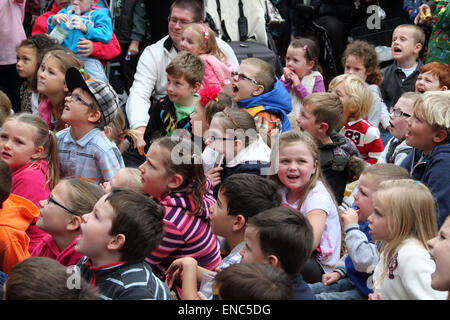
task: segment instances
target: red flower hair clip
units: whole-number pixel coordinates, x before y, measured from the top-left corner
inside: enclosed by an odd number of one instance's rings
[[[206,106],[206,104],[212,100],[218,101],[218,94],[221,90],[221,86],[205,86],[204,88],[199,91],[200,101],[201,106]]]

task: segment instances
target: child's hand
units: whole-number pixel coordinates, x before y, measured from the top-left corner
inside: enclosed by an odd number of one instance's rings
[[[223,168],[219,166],[211,169],[207,172],[207,175],[211,181],[213,187],[215,187],[219,184],[221,183],[221,178],[220,171],[224,169]]]
[[[378,293],[375,298],[374,294],[369,294],[368,296],[368,300],[383,300],[382,297],[383,296],[379,293]]]
[[[107,193],[111,192],[112,187],[110,182],[105,182],[98,185]]]
[[[326,273],[322,275],[322,283],[327,286],[334,283],[340,279],[341,278],[341,274],[337,272],[334,272],[330,273]]]
[[[358,221],[359,217],[358,212],[351,208],[347,208],[345,211],[341,211],[340,218],[342,226],[344,227],[350,224],[357,224],[359,220]]]
[[[197,268],[197,262],[194,258],[188,257],[184,257],[186,258],[181,258],[174,260],[167,270],[166,273],[166,278],[165,282],[169,287],[170,289],[172,286],[174,281],[182,276],[183,269],[190,268],[195,269],[193,268]]]
[[[69,16],[67,14],[61,13],[62,14],[58,14],[54,15],[51,21],[52,24],[54,25],[58,25],[62,22],[66,22],[69,21]]]
[[[284,69],[283,67],[283,73],[286,79],[290,79],[291,80],[294,87],[296,87],[299,83],[300,85],[301,80],[296,73],[291,70],[290,69],[285,67]]]
[[[87,27],[83,21],[82,20],[80,16],[76,15],[75,15],[71,17],[71,23],[73,28],[81,31],[84,33],[88,32],[87,31]]]

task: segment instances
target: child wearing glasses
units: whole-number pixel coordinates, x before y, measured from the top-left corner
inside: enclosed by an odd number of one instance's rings
[[[108,139],[103,130],[116,116],[118,107],[118,96],[111,86],[99,80],[90,79],[86,81],[80,71],[75,68],[70,68],[66,73],[65,79],[69,92],[60,118],[71,126],[57,133],[58,151],[61,177],[77,177],[92,183],[98,184],[111,180],[117,171],[124,166],[122,156],[116,145]]]
[[[408,130],[408,121],[413,113],[415,101],[420,97],[420,93],[410,92],[405,92],[399,99],[395,105],[390,115],[389,124],[390,132],[393,137],[388,141],[377,163],[393,163],[399,166],[411,151],[412,147],[406,144],[405,137]]]
[[[272,141],[280,134],[292,129],[287,116],[292,111],[292,104],[290,95],[276,75],[271,65],[265,61],[257,58],[249,58],[242,61],[237,72],[232,73],[232,96],[240,108],[248,112],[254,118],[258,132],[270,147]]]
[[[36,218],[39,214],[37,207],[30,201],[20,196],[11,193],[12,187],[12,182],[11,171],[8,164],[0,158],[0,181],[3,181],[0,185],[0,271],[7,274],[13,266],[29,256],[28,247],[30,239],[25,232],[31,221]]]
[[[188,51],[202,59],[205,64],[205,71],[202,83],[201,88],[208,86],[218,86],[225,89],[225,92],[231,93],[231,85],[230,78],[233,67],[226,59],[225,55],[218,46],[214,32],[210,28],[202,24],[192,23],[185,26],[182,32],[181,41],[181,49]]]
[[[446,217],[450,212],[450,184],[449,186],[450,176],[449,165],[450,159],[449,154],[450,150],[449,143],[450,117],[450,91],[435,91],[425,92],[415,103],[413,112],[408,120],[408,127],[406,135],[406,144],[414,148],[412,151],[402,163],[401,166],[407,169],[410,173],[412,178],[420,181],[429,188],[435,200],[438,228],[441,227]]]
[[[26,113],[21,113],[7,118],[4,123],[0,132],[0,158],[5,161],[11,170],[12,184],[11,193],[25,198],[29,200],[37,206],[40,200],[47,199],[51,189],[58,183],[59,177],[57,150],[56,139],[54,133],[49,131],[45,123],[39,116]],[[27,226],[27,234],[30,239],[29,250],[32,251],[34,247],[46,233],[35,227],[36,219],[32,219]]]
[[[212,119],[209,130],[205,136],[207,148],[210,148],[223,155],[223,162],[218,166],[213,167],[207,173],[214,187],[214,195],[217,196],[220,183],[233,174],[240,173],[247,173],[265,176],[270,159],[271,150],[257,131],[255,122],[249,113],[237,108],[227,108],[222,111],[215,114]]]
[[[105,193],[103,189],[98,186],[78,178],[69,178],[62,180],[57,184],[48,198],[39,202],[40,212],[36,225],[41,230],[47,233],[44,238],[40,241],[31,253],[31,256],[38,256],[47,257],[55,260],[65,266],[75,265],[83,256],[75,250],[76,241],[79,237],[81,233],[80,228],[82,221],[82,215],[91,212],[95,204]]]

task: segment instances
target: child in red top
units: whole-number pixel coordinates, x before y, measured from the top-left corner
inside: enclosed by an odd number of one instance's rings
[[[41,215],[37,220],[36,225],[39,229],[48,233],[37,245],[31,253],[31,256],[44,256],[54,259],[65,266],[75,265],[84,256],[75,251],[76,242],[81,233],[80,228],[82,221],[81,216],[92,211],[96,202],[106,193],[99,186],[78,178],[69,178],[60,181],[55,187],[48,199],[39,201]]]
[[[341,124],[343,126],[339,133],[345,136],[353,141],[357,147],[363,159],[370,164],[375,164],[380,156],[384,149],[379,130],[366,119],[372,105],[373,95],[367,84],[363,80],[356,76],[351,74],[344,74],[334,78],[329,85],[329,91],[338,95],[344,106],[344,111]]]
[[[0,131],[0,158],[5,161],[11,170],[12,182],[12,188],[11,193],[27,198],[37,206],[40,200],[47,199],[50,193],[51,188],[58,182],[59,176],[56,139],[54,133],[48,131],[48,127],[45,123],[39,116],[23,113],[6,119]],[[30,241],[29,250],[32,251],[37,243],[46,233],[36,228],[34,219],[27,231]]]

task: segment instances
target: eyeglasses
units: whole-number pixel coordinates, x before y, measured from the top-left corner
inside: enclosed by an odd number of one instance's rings
[[[246,74],[239,73],[235,71],[234,70],[231,74],[231,75],[233,78],[238,77],[240,81],[241,80],[247,80],[252,82],[256,85],[259,85],[260,83],[253,79],[245,75]]]
[[[193,23],[196,21],[189,21],[177,19],[170,16],[168,18],[168,22],[171,23],[173,23],[175,26],[178,22],[180,25],[180,26],[184,26],[191,23]]]
[[[404,116],[408,118],[412,116],[411,115],[407,113],[403,112],[400,109],[396,108],[398,109],[393,109],[392,112],[394,115],[394,116],[399,117]]]
[[[84,104],[84,105],[89,107],[90,108],[91,108],[91,104],[88,103],[81,98],[78,94],[74,94],[73,92],[68,92],[67,97],[70,97],[71,99],[71,100]]]
[[[64,209],[73,215],[78,215],[78,214],[67,208],[55,200],[50,196],[49,196],[47,200],[47,204],[50,203],[52,203]]]
[[[214,143],[216,141],[233,140],[237,139],[236,138],[236,137],[231,138],[229,137],[217,137],[213,135],[206,137],[206,140],[209,140],[210,143]]]

